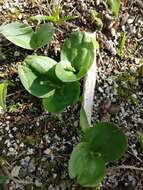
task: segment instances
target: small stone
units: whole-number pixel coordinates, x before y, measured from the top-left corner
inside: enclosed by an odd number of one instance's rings
[[[35,161],[31,160],[28,166],[28,171],[31,173],[35,171],[35,166],[33,162]]]
[[[137,98],[136,94],[132,94],[132,98],[137,99]]]
[[[80,122],[76,121],[74,123],[75,128],[76,127],[78,127],[78,123]]]
[[[8,126],[4,128],[6,129],[4,130],[9,131],[9,126]]]
[[[20,143],[19,147],[20,146],[22,149],[24,147],[24,143]]]
[[[134,19],[129,18],[127,21],[128,24],[132,24],[134,20]]]
[[[41,187],[42,185],[42,183],[37,180],[35,180],[35,186],[37,187]]]
[[[112,103],[109,109],[109,112],[112,114],[117,114],[120,110],[120,105],[116,104],[115,104]]]
[[[10,132],[9,137],[11,140],[13,137],[13,136]]]
[[[30,148],[27,149],[27,154],[32,155],[34,153],[34,149]]]
[[[21,167],[19,166],[15,166],[12,170],[11,172],[11,176],[16,177],[20,176],[19,175],[19,172]]]
[[[49,155],[51,154],[51,149],[47,149],[43,151],[44,154]]]
[[[98,89],[99,92],[103,93],[104,92],[102,88],[100,86]]]
[[[9,8],[9,10],[11,13],[15,13],[16,9],[13,7],[11,8]]]

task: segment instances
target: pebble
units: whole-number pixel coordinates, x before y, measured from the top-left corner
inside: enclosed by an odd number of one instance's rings
[[[44,154],[49,155],[51,154],[51,149],[47,149],[43,151]]]

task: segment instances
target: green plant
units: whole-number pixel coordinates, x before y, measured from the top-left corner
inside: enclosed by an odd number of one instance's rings
[[[34,20],[38,21],[39,22],[45,21],[49,21],[55,24],[55,25],[64,23],[64,22],[77,18],[77,16],[61,16],[62,8],[62,6],[60,2],[54,5],[53,6],[51,12],[51,14],[49,16],[45,15],[40,15],[32,16],[31,19]]]
[[[94,22],[95,20],[97,24],[102,30],[103,26],[103,23],[100,15],[96,10],[92,9],[91,12],[91,16]]]
[[[14,22],[6,25],[2,25],[0,28],[0,33],[1,33],[10,41],[16,45],[26,49],[33,50],[40,48],[50,42],[52,38],[53,34],[55,30],[52,24],[43,24],[39,25],[35,31],[32,28],[32,27],[26,24],[18,22]]]
[[[84,32],[76,32],[72,33],[69,39],[65,41],[64,45],[61,51],[61,61],[58,63],[54,60],[48,57],[42,56],[33,55],[29,56],[25,59],[24,64],[19,66],[18,73],[19,71],[19,76],[23,85],[29,93],[37,97],[42,98],[43,106],[50,112],[59,112],[64,110],[68,106],[72,104],[79,99],[80,91],[80,85],[78,81],[83,77],[84,77],[92,64],[94,59],[94,47],[95,49],[94,39],[88,34]]]
[[[49,16],[45,15],[40,15],[32,16],[31,19],[34,20],[39,21],[37,22],[48,21],[53,22],[53,23],[57,25],[57,24],[61,24],[67,21],[77,18],[77,16],[66,16],[60,17],[58,13],[58,11],[57,13],[54,9],[54,13],[53,11],[52,15]]]
[[[84,134],[82,141],[74,148],[70,157],[69,164],[69,173],[71,178],[76,178],[79,183],[80,184],[85,187],[94,187],[98,186],[103,179],[106,174],[106,165],[110,162],[116,161],[116,160],[120,159],[126,150],[127,146],[127,139],[123,132],[114,124],[112,123],[98,123],[93,125],[93,127],[89,127],[84,109],[82,107],[81,114],[81,121],[80,123],[82,126]]]
[[[23,65],[20,65],[18,70],[19,76],[23,85],[28,92],[37,97],[42,99],[42,102],[45,108],[50,112],[59,112],[64,110],[67,106],[71,105],[79,99],[80,91],[80,85],[78,81],[85,76],[92,64],[94,60],[94,48],[96,48],[97,44],[96,40],[92,36],[85,32],[76,32],[71,34],[70,38],[66,40],[61,51],[61,61],[58,63],[54,60],[48,57],[44,56],[31,55],[26,58]],[[53,26],[48,24],[40,25],[35,32],[28,26],[24,24],[15,22],[17,23],[11,23],[7,25],[1,27],[1,31],[4,36],[9,40],[15,44],[21,47],[28,49],[37,49],[45,45],[50,40],[52,36],[54,31]]]
[[[61,51],[61,57],[59,63],[49,57],[43,56],[31,55],[27,56],[22,65],[19,65],[18,71],[21,82],[27,91],[31,94],[42,99],[43,106],[50,112],[59,112],[64,110],[67,106],[71,105],[79,99],[80,93],[80,79],[85,76],[93,63],[95,58],[95,50],[99,47],[93,35],[85,32],[75,32],[70,35],[70,38],[66,40]],[[84,108],[82,106],[80,114],[80,124],[84,132],[84,136],[81,143],[80,143],[74,148],[69,161],[69,173],[71,178],[76,178],[81,185],[87,187],[91,187],[98,186],[106,173],[106,165],[110,162],[114,161],[120,158],[126,150],[127,144],[127,139],[123,133],[115,124],[109,123],[99,123],[90,128]],[[52,25],[40,25],[35,32],[27,25],[19,23],[12,23],[5,26],[2,26],[0,30],[5,37],[12,42],[17,45],[24,48],[34,50],[44,46],[51,39],[54,30]],[[50,37],[45,34],[50,31]],[[11,36],[10,28],[14,32]],[[51,31],[48,26],[52,27]]]
[[[5,110],[6,112],[6,103],[7,89],[9,82],[5,80],[5,82],[4,80],[1,84],[0,82],[0,111],[4,112]]]
[[[117,17],[118,17],[120,9],[121,4],[120,0],[107,0],[107,4],[108,4],[114,16],[115,15]]]

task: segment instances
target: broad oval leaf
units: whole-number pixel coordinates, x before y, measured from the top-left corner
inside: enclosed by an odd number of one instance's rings
[[[55,30],[52,24],[42,24],[42,26],[41,24],[35,32],[34,32],[32,37],[31,40],[30,44],[33,49],[37,49],[42,47],[51,41],[52,38]]]
[[[33,33],[33,31],[31,27],[26,24],[17,22],[13,22],[13,23],[8,24],[0,27],[0,31],[5,37],[6,38],[10,41],[16,45],[26,49],[32,50],[33,49],[30,44]]]
[[[84,142],[83,142],[81,143],[80,143],[74,148],[70,157],[68,171],[69,169],[69,174],[71,178],[76,178],[80,185],[87,187],[94,187],[98,185],[103,179],[106,173],[106,168],[105,163],[101,156],[97,153],[90,152],[88,148],[88,144]]]
[[[78,100],[80,93],[80,86],[78,82],[75,82],[71,83],[64,84],[58,89],[56,89],[55,93],[51,96],[45,99],[43,99],[43,105],[47,111],[56,113],[59,112],[63,111],[66,107],[73,104]]]
[[[40,75],[47,74],[50,69],[55,65],[57,64],[57,62],[51,58],[44,56],[30,55],[29,57],[28,55],[24,61],[28,66],[36,72],[40,74]]]
[[[107,2],[111,9],[113,14],[117,17],[118,17],[120,9],[121,2],[119,1],[121,0],[108,0]]]
[[[45,77],[41,77],[43,76],[38,75],[31,69],[26,65],[20,65],[18,71],[20,79],[23,85],[28,92],[33,95],[40,98],[46,98],[52,95],[53,93],[54,95],[55,89],[53,85],[52,87],[52,83]]]
[[[46,76],[46,80],[50,80],[52,82],[50,83],[55,83],[55,87],[58,85],[56,84],[61,85],[62,83],[57,77],[55,73],[55,66],[57,63],[56,61],[51,58],[44,56],[30,55],[32,56],[27,56],[27,57],[24,62],[31,68],[31,70],[39,76],[39,74],[41,78]]]
[[[61,61],[56,67],[56,74],[58,78],[64,82],[70,82],[78,80],[84,76],[87,72],[92,64],[94,60],[95,53],[94,41],[93,43],[94,39],[88,33],[84,32],[75,32],[73,33],[72,33],[69,39],[65,41],[65,42],[61,51]],[[70,69],[68,69],[69,65],[70,62],[71,64]]]
[[[89,148],[93,151],[101,153],[101,154],[103,158],[106,162],[119,160],[125,152],[127,148],[127,139],[123,132],[114,124],[113,123],[109,123],[103,122],[104,123],[99,123],[95,125],[95,127],[88,128],[85,132],[84,142],[88,142],[89,146]]]

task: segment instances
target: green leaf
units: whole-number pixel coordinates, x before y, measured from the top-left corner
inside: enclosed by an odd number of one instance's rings
[[[57,21],[57,24],[61,24],[67,21],[72,20],[78,18],[78,16],[62,16],[64,17],[60,17]]]
[[[76,74],[76,71],[69,61],[60,61],[57,65],[55,71],[58,78],[64,82],[69,82],[78,80],[78,78]]]
[[[42,47],[51,41],[52,38],[55,30],[53,26],[54,25],[48,24],[42,24],[42,26],[41,24],[35,32],[34,32],[32,37],[31,40],[30,44],[33,49],[37,49]]]
[[[37,56],[33,55],[35,56],[28,56],[25,60],[25,64],[20,66],[18,70],[21,81],[26,90],[33,95],[40,98],[44,98],[43,103],[44,107],[50,112],[58,112],[63,110],[68,106],[72,104],[76,101],[78,100],[80,92],[80,87],[78,82],[71,83],[65,84],[56,77],[55,70],[55,66],[57,62],[50,58],[42,56]]]
[[[121,6],[120,0],[108,0],[107,2],[110,7],[110,9],[111,9],[113,14],[117,17],[118,17],[120,9],[120,4]]]
[[[39,76],[43,78],[43,77],[45,78],[46,77],[45,81],[46,80],[50,80],[52,82],[50,83],[54,83],[56,84],[52,84],[56,87],[59,87],[57,86],[63,83],[57,78],[57,77],[55,73],[55,66],[57,63],[56,61],[48,57],[44,56],[41,56],[34,55],[30,56],[27,56],[27,57],[24,62],[25,62],[27,66],[31,68],[31,70]]]
[[[40,74],[40,75],[44,75],[42,74],[46,75],[51,68],[57,64],[57,62],[51,58],[44,56],[30,55],[29,57],[28,55],[24,61],[28,66],[36,72]]]
[[[56,89],[54,94],[45,99],[43,99],[43,105],[47,111],[55,113],[63,111],[66,107],[73,104],[79,99],[80,91],[80,86],[78,82],[75,82],[71,83],[64,84],[59,88],[61,89]]]
[[[7,176],[0,176],[0,184],[1,184],[5,183],[8,178],[10,177]]]
[[[31,17],[32,20],[41,21],[47,21],[47,16],[45,15],[36,15]]]
[[[91,16],[93,20],[97,22],[97,25],[101,27],[102,29],[103,27],[103,23],[101,18],[99,17],[101,17],[99,13],[95,10],[91,10]]]
[[[26,49],[28,49],[32,50],[37,49],[42,47],[51,41],[53,35],[55,30],[53,26],[54,25],[48,24],[44,24],[40,25],[36,31],[34,32],[31,27],[25,24],[17,22],[14,22],[0,27],[0,32],[10,41],[16,45]]]
[[[5,81],[4,82],[0,84],[0,110],[6,111],[6,103],[7,89],[8,83],[9,82]]]
[[[23,85],[28,92],[33,95],[40,98],[46,98],[52,95],[53,93],[54,95],[55,89],[52,85],[52,84],[47,78],[36,74],[31,68],[26,65],[20,65],[18,71],[20,79]]]
[[[50,21],[56,24],[62,24],[63,22],[71,20],[77,18],[77,16],[67,16],[59,17],[59,14],[55,13],[57,14],[53,14],[49,16],[44,15],[40,15],[32,16],[31,18],[32,20],[36,20],[40,22],[43,21]]]
[[[65,41],[64,45],[61,51],[61,61],[56,67],[56,74],[58,78],[64,82],[70,82],[78,80],[82,78],[87,72],[91,66],[94,60],[95,53],[93,52],[95,51],[94,42],[95,39],[85,32],[75,32],[73,33],[72,33],[69,39]],[[70,68],[70,69],[67,68],[71,67]]]
[[[113,123],[109,123],[103,122],[104,123],[99,123],[95,125],[95,127],[88,128],[85,132],[85,136],[84,141],[89,143],[89,148],[93,151],[101,153],[101,154],[103,158],[106,162],[119,160],[125,152],[127,148],[127,139],[123,132],[114,124]]]
[[[70,157],[68,171],[69,169],[69,174],[71,178],[76,178],[80,185],[84,186],[85,187],[94,187],[98,185],[103,179],[106,173],[106,170],[105,163],[100,155],[101,154],[90,152],[88,148],[88,144],[84,142],[82,143],[80,143],[74,148]]]
[[[5,37],[6,38],[10,41],[16,45],[26,49],[28,49],[32,50],[32,48],[30,44],[32,35],[33,35],[33,31],[31,27],[26,24],[21,23],[17,22],[13,22],[15,23],[11,23],[0,27],[0,31]]]
[[[80,113],[80,126],[81,126],[83,131],[87,131],[85,130],[89,127],[91,127],[88,121],[86,113],[83,106],[81,106]]]

